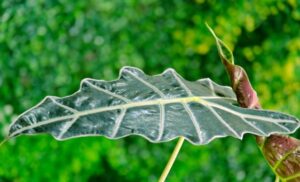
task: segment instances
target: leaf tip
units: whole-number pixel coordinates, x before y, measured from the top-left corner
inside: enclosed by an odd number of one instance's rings
[[[215,38],[218,50],[219,53],[222,59],[231,64],[234,64],[234,58],[232,52],[228,46],[220,39],[217,36],[213,30],[208,24],[206,21],[205,24],[208,29],[213,36]]]
[[[215,39],[217,43],[219,39],[216,35],[212,28],[211,28],[207,22],[205,22],[205,24],[207,28],[213,36]]]

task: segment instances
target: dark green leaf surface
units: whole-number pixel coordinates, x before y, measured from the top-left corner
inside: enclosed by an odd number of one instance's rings
[[[77,137],[102,135],[112,139],[116,139],[130,135],[140,135],[153,142],[165,142],[180,136],[184,137],[193,144],[206,144],[216,138],[231,136],[241,139],[245,133],[250,133],[263,136],[267,136],[273,133],[293,133],[299,126],[299,120],[291,116],[276,112],[261,110],[246,109],[235,106],[236,102],[234,93],[230,87],[221,86],[208,79],[203,79],[193,82],[185,80],[172,69],[168,69],[162,75],[149,76],[136,68],[126,67],[121,70],[119,79],[112,81],[86,79],[82,81],[80,90],[73,95],[61,98],[50,96],[46,97],[40,104],[21,115],[10,127],[9,138],[22,134],[49,133],[59,140]]]

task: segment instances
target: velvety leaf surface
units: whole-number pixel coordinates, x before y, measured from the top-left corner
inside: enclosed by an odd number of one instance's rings
[[[10,127],[9,138],[22,134],[49,133],[59,140],[77,137],[102,135],[112,139],[119,138],[134,134],[143,136],[152,142],[161,142],[168,141],[180,136],[184,137],[193,144],[206,144],[215,138],[231,136],[241,139],[245,133],[251,133],[256,135],[267,136],[273,133],[291,133],[299,127],[299,120],[291,116],[276,112],[261,110],[244,109],[236,106],[235,94],[230,87],[221,86],[208,79],[203,79],[193,82],[185,80],[172,69],[168,69],[162,75],[148,76],[137,68],[125,67],[120,72],[119,80],[110,81],[86,79],[82,81],[80,90],[72,95],[61,98],[50,96],[46,97],[40,104],[21,115]]]

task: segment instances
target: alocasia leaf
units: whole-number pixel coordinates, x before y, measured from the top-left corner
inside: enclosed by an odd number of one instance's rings
[[[300,140],[288,136],[275,134],[268,137],[256,136],[256,141],[262,152],[265,157],[269,163],[272,170],[282,181],[287,182],[300,182]],[[214,37],[216,41],[220,57],[229,75],[231,81],[232,87],[237,96],[237,100],[240,106],[248,108],[262,109],[257,95],[255,90],[253,89],[246,72],[243,68],[239,66],[234,64],[233,59],[234,61],[233,55],[230,49],[217,37],[212,29],[207,25],[208,29],[210,30]],[[225,51],[228,54],[224,54]]]
[[[267,136],[273,133],[292,133],[298,128],[300,123],[297,118],[284,114],[271,111],[247,109],[236,106],[236,96],[230,87],[221,86],[208,79],[202,79],[193,82],[185,80],[172,69],[168,69],[162,75],[149,76],[136,68],[126,67],[121,70],[119,79],[112,81],[85,79],[81,82],[81,89],[70,96],[60,98],[51,96],[46,97],[40,104],[20,115],[10,127],[9,138],[23,134],[49,133],[59,140],[67,139],[76,137],[102,135],[112,139],[120,138],[130,135],[140,135],[153,142],[162,142],[171,140],[177,137],[182,136],[193,144],[206,144],[215,138],[231,136],[241,139],[245,133],[251,133],[256,135]]]

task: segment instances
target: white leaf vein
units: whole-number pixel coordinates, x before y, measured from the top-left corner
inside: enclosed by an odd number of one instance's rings
[[[26,130],[36,127],[55,122],[61,121],[72,118],[97,113],[123,108],[130,108],[146,106],[152,105],[163,104],[181,103],[188,102],[197,102],[204,105],[208,106],[212,106],[223,110],[236,115],[239,116],[244,116],[242,117],[253,119],[260,120],[277,124],[278,123],[291,123],[295,124],[295,121],[291,120],[288,120],[276,119],[260,116],[251,115],[247,114],[243,114],[230,109],[220,105],[204,100],[199,97],[187,97],[183,98],[161,99],[146,101],[135,102],[117,105],[92,109],[89,110],[79,111],[77,113],[60,117],[53,118],[43,121],[37,123],[29,126],[24,127],[10,134],[10,136],[13,136]]]
[[[163,134],[165,119],[165,108],[163,104],[159,102],[158,104],[160,113],[159,126],[159,131],[158,136],[156,140],[160,140]],[[165,98],[165,94],[161,92],[158,88],[145,80],[140,78],[133,74],[129,71],[125,71],[128,73],[133,77],[144,84],[145,85],[150,88],[162,98]]]
[[[125,70],[123,71],[125,71],[131,75],[132,77],[141,82],[145,85],[150,88],[157,94],[162,98],[166,97],[165,96],[159,89],[150,83],[138,77],[129,71]]]
[[[212,92],[212,95],[215,96],[216,96],[215,91],[215,89],[211,80],[211,79],[208,78],[204,79],[208,82],[209,88]]]
[[[52,97],[48,97],[52,102],[60,107],[61,107],[67,110],[73,112],[71,113],[76,113],[79,111],[75,109],[68,106],[62,104],[58,102]]]
[[[118,116],[115,122],[115,125],[112,132],[111,137],[112,138],[114,138],[118,132],[119,129],[122,121],[126,113],[126,110],[128,109],[124,108],[121,110],[121,112],[119,116]]]
[[[161,140],[165,126],[164,127],[165,121],[165,105],[164,105],[160,103],[159,105],[160,111],[160,116],[159,127],[159,131],[158,136],[156,140],[159,141]]]
[[[77,117],[108,111],[124,108],[130,108],[146,106],[153,105],[162,104],[166,105],[167,104],[178,103],[197,102],[206,106],[210,106],[215,107],[233,114],[246,118],[260,120],[267,122],[270,122],[287,131],[289,132],[291,131],[283,126],[279,125],[279,123],[289,123],[296,124],[296,121],[291,120],[275,119],[262,116],[252,115],[240,113],[238,112],[217,104],[201,99],[201,97],[183,97],[183,98],[161,99],[146,101],[134,102],[123,104],[97,108],[91,109],[90,110],[78,111],[77,113],[60,117],[53,118],[30,125],[17,130],[10,134],[10,137],[14,136],[22,132],[33,128],[52,123],[62,121],[76,117]]]
[[[187,92],[188,96],[193,96],[192,92],[191,91],[186,85],[186,84],[183,83],[183,82],[179,77],[174,71],[170,71],[172,72],[172,74],[181,87],[184,88],[185,91]]]
[[[127,103],[131,102],[128,98],[124,98],[126,97],[120,95],[104,89],[95,85],[91,83],[87,80],[86,80],[83,82],[89,85],[89,86],[99,91],[107,94],[111,96],[119,99]]]
[[[201,134],[201,130],[199,125],[199,121],[198,123],[197,119],[194,114],[191,110],[187,104],[188,103],[183,103],[181,104],[185,107],[184,108],[188,114],[196,131],[197,135],[199,139],[199,143],[202,143],[203,141]]]
[[[251,126],[253,128],[259,132],[261,133],[259,134],[262,134],[266,136],[267,134],[256,126],[249,121],[243,117],[241,116],[237,116],[240,118],[247,124]]]
[[[230,131],[238,138],[242,137],[227,123],[212,107],[208,106],[207,107],[218,120],[222,124]]]
[[[198,138],[200,143],[204,142],[203,141],[201,133],[201,129],[198,121],[197,120],[197,119],[194,114],[191,110],[189,106],[188,107],[187,103],[183,103],[184,108],[188,114],[196,131]],[[181,85],[189,96],[193,96],[192,92],[191,91],[187,86],[179,77],[176,73],[172,71],[172,74],[179,84],[180,85]]]
[[[220,109],[228,112],[238,116],[241,116],[245,118],[253,119],[257,120],[261,120],[263,121],[272,123],[285,130],[289,132],[290,130],[287,128],[279,124],[280,123],[295,123],[295,122],[291,120],[275,119],[267,117],[254,115],[247,114],[241,113],[238,112],[225,107],[211,102],[205,101],[207,105],[209,105]]]
[[[61,131],[57,138],[61,139],[66,132],[71,128],[78,118],[79,117],[74,117],[69,123],[68,121],[65,125],[67,126],[64,126],[64,130]]]

